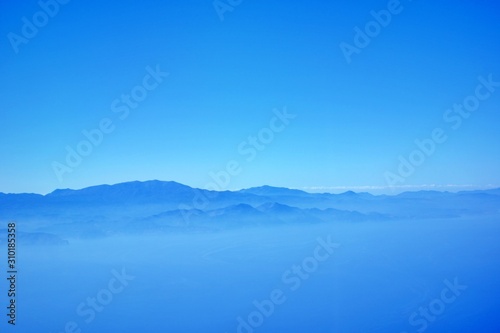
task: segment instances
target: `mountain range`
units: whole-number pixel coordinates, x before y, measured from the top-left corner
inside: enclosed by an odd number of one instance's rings
[[[212,191],[193,188],[176,182],[152,180],[143,182],[136,181],[110,185],[99,185],[78,190],[64,189],[56,190],[46,195],[32,194],[10,194],[0,193],[0,219],[6,221],[16,221],[22,232],[18,237],[30,241],[64,244],[63,238],[77,238],[100,237],[124,233],[164,232],[173,231],[208,231],[249,226],[320,223],[351,223],[426,219],[496,217],[500,215],[500,189],[476,191],[448,192],[427,191],[407,192],[396,195],[375,195],[349,191],[341,194],[321,193],[310,193],[300,190],[267,186],[257,187],[235,191]]]

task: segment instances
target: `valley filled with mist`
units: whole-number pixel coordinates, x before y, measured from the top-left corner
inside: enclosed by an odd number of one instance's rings
[[[14,221],[17,227],[18,277],[18,329],[22,331],[59,332],[126,332],[149,331],[182,332],[409,332],[488,332],[487,327],[499,327],[497,316],[499,287],[495,280],[500,272],[499,245],[500,190],[494,190],[451,193],[426,191],[377,196],[366,193],[318,194],[267,186],[237,191],[215,192],[197,189],[173,182],[150,181],[97,186],[80,190],[58,190],[45,196],[33,194],[0,194],[0,217],[5,221]]]

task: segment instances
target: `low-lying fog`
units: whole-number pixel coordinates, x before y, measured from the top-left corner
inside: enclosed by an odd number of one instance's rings
[[[500,286],[497,281],[500,274],[500,225],[497,220],[451,220],[402,221],[346,224],[338,223],[301,226],[283,226],[203,233],[173,233],[80,240],[69,239],[69,246],[18,246],[18,285],[17,332],[135,332],[315,332],[492,332],[500,328]]]

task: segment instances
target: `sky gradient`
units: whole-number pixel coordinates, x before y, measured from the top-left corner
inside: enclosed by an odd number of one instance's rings
[[[1,3],[0,107],[0,192],[23,192],[48,193],[57,188],[74,188],[136,180],[172,180],[203,189],[211,182],[226,190],[265,185],[325,191],[361,190],[387,192],[391,190],[428,188],[449,189],[469,189],[500,186],[500,19],[500,5],[491,2],[361,1],[326,2],[322,1],[271,2],[262,0],[215,2],[205,0],[121,2],[76,1],[30,1]],[[79,150],[87,155],[67,158]],[[346,44],[352,52],[346,57]]]

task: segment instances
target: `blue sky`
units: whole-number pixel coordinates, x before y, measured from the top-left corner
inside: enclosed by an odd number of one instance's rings
[[[0,192],[26,192],[47,193],[57,188],[80,188],[97,184],[149,179],[172,180],[203,189],[211,182],[223,190],[268,185],[336,191],[347,189],[380,191],[427,188],[454,189],[500,186],[500,87],[493,82],[500,82],[500,6],[487,1],[466,2],[390,1],[319,1],[273,2],[258,0],[218,2],[230,10],[218,13],[212,1],[71,1],[63,3],[30,1],[1,3],[0,94],[0,157]],[[94,137],[97,143],[79,147],[89,153],[71,167],[67,162],[68,147],[78,153],[78,144],[88,139],[81,133],[99,128],[103,120],[109,133]],[[440,141],[425,153],[414,141],[430,139],[435,129],[442,129]],[[340,45],[355,47],[356,27],[368,34],[356,52],[346,57]],[[474,112],[446,113],[450,108],[467,100]],[[372,11],[390,14],[390,22],[376,23]],[[121,98],[134,92],[142,100],[128,104]],[[279,123],[275,113],[295,115]],[[401,166],[401,157],[409,163],[410,171]],[[36,23],[37,33],[24,26]],[[257,137],[257,147],[251,144],[250,136]],[[474,97],[479,88],[481,99]],[[211,175],[219,175],[218,184]],[[42,6],[53,15],[44,14]],[[488,88],[481,83],[490,80]]]

